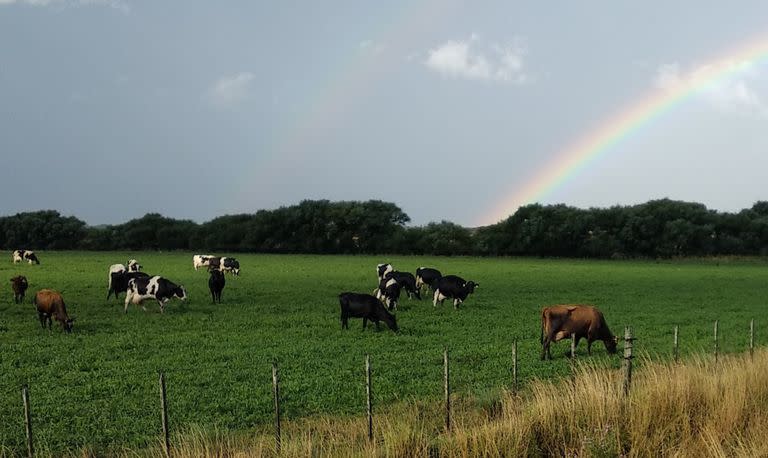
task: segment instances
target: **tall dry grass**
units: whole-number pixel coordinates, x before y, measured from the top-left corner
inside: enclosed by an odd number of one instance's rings
[[[284,422],[281,457],[342,456],[418,457],[425,456],[467,457],[562,456],[595,457],[621,456],[634,457],[768,457],[768,350],[756,351],[753,361],[748,355],[722,356],[717,364],[710,357],[699,357],[681,364],[643,361],[642,368],[636,371],[629,396],[623,396],[620,371],[579,365],[572,379],[557,382],[536,380],[520,395],[505,392],[494,403],[456,397],[454,404],[454,425],[450,434],[443,430],[443,413],[440,403],[414,402],[393,407],[375,417],[376,439],[370,444],[366,438],[366,419],[329,417]],[[266,426],[247,434],[196,428],[173,434],[173,457],[231,457],[276,456],[272,431]],[[164,456],[163,446],[159,443],[146,450],[115,452],[122,456]],[[80,455],[91,456],[86,449]]]

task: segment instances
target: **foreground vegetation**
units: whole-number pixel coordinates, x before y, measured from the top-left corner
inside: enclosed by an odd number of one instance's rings
[[[418,449],[472,438],[461,433],[464,421],[469,425],[489,414],[486,437],[493,432],[514,437],[501,422],[514,404],[504,390],[510,386],[510,350],[513,340],[519,340],[520,377],[533,399],[546,386],[533,381],[571,376],[564,343],[554,348],[552,362],[539,362],[539,311],[544,304],[584,302],[600,306],[615,334],[630,324],[638,338],[635,346],[657,360],[670,358],[673,326],[680,325],[682,357],[712,350],[712,322],[720,319],[721,352],[739,352],[747,348],[749,319],[757,318],[758,343],[763,342],[760,317],[768,291],[763,260],[730,260],[635,262],[409,257],[241,255],[242,277],[228,279],[221,305],[211,305],[206,273],[192,270],[191,253],[132,253],[42,252],[40,266],[0,264],[0,279],[25,273],[33,290],[49,286],[63,291],[71,315],[77,316],[73,335],[41,330],[31,304],[14,305],[8,285],[0,303],[0,442],[6,452],[25,450],[20,387],[29,382],[37,448],[55,455],[87,449],[97,454],[154,447],[160,432],[156,371],[167,371],[171,426],[177,444],[217,447],[220,440],[235,447],[254,447],[260,430],[267,446],[271,421],[271,361],[280,363],[284,414],[290,422],[289,436],[327,442],[321,425],[301,418],[321,418],[320,423],[358,425],[364,408],[363,361],[366,352],[372,356],[377,412],[393,411],[392,416],[379,418],[378,448],[402,441]],[[357,320],[347,332],[340,329],[337,294],[342,291],[371,291],[375,285],[374,264],[387,260],[403,271],[427,264],[481,283],[479,290],[457,311],[447,305],[434,309],[428,301],[403,300],[398,316],[401,333],[362,331]],[[108,265],[136,256],[148,272],[162,274],[187,286],[190,301],[172,304],[162,316],[151,303],[146,314],[134,306],[123,315],[122,303],[105,301]],[[442,392],[442,348],[451,349],[453,387],[460,402],[455,435],[440,436],[439,400]],[[621,362],[596,344],[589,359],[582,343],[577,357],[614,370]],[[554,412],[559,422],[586,422],[593,418]],[[291,439],[285,447],[299,455],[311,445]],[[345,436],[364,435],[364,429],[352,425]],[[743,431],[760,425],[746,418]],[[524,447],[536,451],[543,441]],[[625,436],[615,446],[627,448]],[[704,401],[693,396],[694,409]]]
[[[629,396],[624,397],[619,371],[580,364],[571,380],[557,382],[536,380],[520,395],[505,391],[494,403],[473,399],[460,399],[458,417],[451,432],[444,431],[441,407],[438,403],[411,403],[391,409],[377,418],[375,440],[367,441],[365,419],[326,417],[296,421],[286,425],[280,456],[459,456],[464,457],[555,456],[604,457],[611,456],[768,457],[768,352],[760,350],[752,361],[747,354],[721,358],[716,364],[712,357],[696,357],[681,365],[645,361],[642,370],[636,373]],[[174,437],[173,457],[276,456],[273,434],[263,429],[248,435],[192,428]],[[163,448],[159,445],[138,454],[163,457]]]

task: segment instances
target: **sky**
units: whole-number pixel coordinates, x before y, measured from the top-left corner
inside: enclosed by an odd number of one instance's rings
[[[0,215],[50,208],[97,225],[123,222],[151,212],[203,222],[217,216],[295,204],[304,199],[355,200],[377,199],[397,203],[417,225],[446,219],[470,227],[498,222],[526,203],[565,204],[584,208],[634,204],[661,198],[699,202],[719,211],[736,211],[768,198],[764,177],[768,164],[768,64],[760,54],[745,60],[736,51],[748,43],[768,42],[768,3],[763,1],[725,2],[618,2],[612,1],[550,2],[426,0],[404,1],[279,1],[0,0],[0,157],[4,166],[0,189]],[[573,145],[597,132],[651,94],[684,86],[718,59],[718,64],[738,68],[629,132],[580,169],[547,183],[535,194],[521,195],[541,171],[556,164]]]

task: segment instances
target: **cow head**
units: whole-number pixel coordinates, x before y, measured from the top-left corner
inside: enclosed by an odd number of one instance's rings
[[[177,286],[173,292],[173,295],[183,301],[186,301],[187,297],[186,291],[184,287],[182,286]]]
[[[133,272],[137,272],[141,270],[142,266],[134,259],[132,259],[128,261],[127,266],[127,270]]]
[[[468,294],[474,293],[475,289],[479,287],[479,284],[474,282],[475,281],[469,281],[464,284],[464,288],[467,290]]]
[[[612,336],[612,337],[604,341],[606,348],[607,352],[610,354],[615,354],[617,351],[618,340],[619,340],[618,336]]]
[[[232,261],[232,271],[233,275],[238,276],[239,276],[240,268],[240,266],[239,261],[238,261],[234,260],[236,261]]]
[[[71,333],[73,329],[73,323],[76,317],[72,317],[67,319],[61,323],[63,328],[67,333]]]

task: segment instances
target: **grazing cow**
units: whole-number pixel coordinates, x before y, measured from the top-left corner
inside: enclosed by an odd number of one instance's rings
[[[124,271],[122,272],[116,272],[110,273],[110,279],[107,300],[111,297],[109,296],[114,293],[115,297],[119,300],[119,293],[127,291],[129,282],[131,279],[138,278],[147,278],[151,275],[143,272],[130,272]]]
[[[443,303],[446,298],[454,298],[454,307],[457,308],[465,300],[469,294],[474,293],[475,288],[480,285],[472,281],[466,281],[460,277],[453,275],[447,275],[436,280],[434,284],[435,288],[433,299],[433,306],[437,306],[437,302]]]
[[[130,272],[136,272],[141,271],[142,267],[138,262],[138,261],[134,259],[130,259],[127,264],[127,270]]]
[[[176,284],[160,276],[154,276],[152,277],[140,277],[129,280],[126,294],[124,310],[127,314],[127,309],[130,303],[141,305],[144,312],[146,309],[142,304],[143,300],[152,299],[157,301],[160,307],[161,314],[163,313],[165,304],[175,296],[184,302],[187,297],[184,287]]]
[[[385,275],[385,279],[392,279],[396,280],[399,285],[404,289],[405,289],[410,299],[411,298],[415,297],[421,301],[421,296],[419,291],[417,287],[416,280],[413,274],[409,272],[392,271]]]
[[[226,282],[224,273],[218,269],[211,269],[210,274],[209,282],[208,283],[214,305],[218,301],[219,305],[221,302],[221,294]]]
[[[25,296],[25,293],[28,288],[28,282],[25,276],[17,276],[10,279],[10,280],[14,294],[14,303],[18,304],[22,303]]]
[[[577,346],[581,338],[587,338],[588,346],[588,352],[591,356],[591,346],[593,341],[602,339],[609,354],[616,353],[618,338],[613,335],[609,329],[602,312],[595,307],[587,305],[556,305],[543,308],[541,316],[541,342],[542,346],[541,359],[552,359],[550,351],[550,343],[575,336]]]
[[[383,263],[385,264],[378,264],[377,267],[377,275],[379,280],[382,280],[386,275],[394,270],[392,265],[388,263]]]
[[[374,296],[379,300],[385,303],[390,311],[396,311],[402,286],[400,284],[395,278],[385,278],[380,281],[379,286],[374,292]]]
[[[365,329],[368,320],[374,322],[378,331],[379,327],[379,322],[383,321],[393,332],[398,330],[395,316],[391,314],[377,298],[372,295],[348,292],[339,294],[339,299],[341,311],[341,319],[342,329],[348,329],[348,320],[350,317],[355,318],[363,318],[363,329]]]
[[[222,257],[220,260],[220,269],[224,272],[229,272],[235,276],[239,276],[240,269],[240,265],[238,261],[234,258],[228,257]]]
[[[29,264],[35,263],[36,264],[40,264],[39,260],[33,251],[25,250],[14,250],[13,253],[13,262],[16,263],[21,262],[24,260],[28,261]]]
[[[71,333],[73,326],[74,317],[70,318],[67,314],[65,305],[62,297],[60,293],[49,289],[44,289],[37,292],[32,302],[36,305],[42,328],[45,328],[46,320],[50,331],[53,317],[58,321],[66,332]]]
[[[197,271],[199,267],[205,267],[209,266],[209,260],[213,258],[214,258],[214,256],[208,255],[194,255],[193,258],[193,265],[196,271]]]
[[[419,289],[426,285],[430,289],[434,290],[434,284],[442,275],[439,270],[432,268],[424,267],[420,267],[416,269],[416,288]]]

